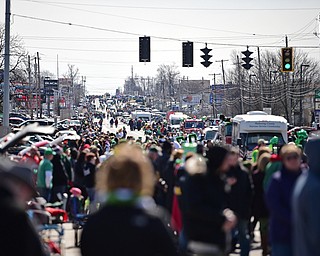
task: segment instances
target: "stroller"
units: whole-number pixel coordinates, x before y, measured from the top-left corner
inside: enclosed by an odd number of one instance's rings
[[[65,246],[63,238],[64,234],[64,228],[62,224],[68,221],[68,216],[65,210],[67,199],[67,195],[65,194],[60,197],[61,201],[56,203],[52,204],[47,203],[45,199],[41,197],[38,197],[33,201],[28,202],[28,208],[27,212],[31,220],[34,224],[41,238],[47,251],[50,252],[50,255],[65,255],[64,248]]]

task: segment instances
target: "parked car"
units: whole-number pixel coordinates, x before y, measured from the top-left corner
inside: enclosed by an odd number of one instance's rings
[[[10,117],[9,119],[9,123],[11,127],[16,127],[20,124],[25,121],[25,120],[19,117]]]
[[[53,124],[54,122],[50,120],[44,119],[38,119],[34,120],[27,120],[21,123],[15,127],[13,129],[14,132],[18,132],[19,131],[24,127],[30,124],[37,123],[38,123],[39,126],[49,126]]]

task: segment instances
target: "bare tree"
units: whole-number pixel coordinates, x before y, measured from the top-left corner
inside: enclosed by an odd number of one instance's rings
[[[41,75],[40,73],[41,78],[48,78],[53,79],[55,76],[55,74],[48,70],[41,70]]]
[[[248,71],[241,67],[238,70],[237,59],[237,54],[241,59],[241,54],[234,52],[231,57],[235,66],[227,72],[227,77],[231,84],[236,85],[238,93],[238,102],[240,99],[240,90],[241,88],[244,108],[243,112],[260,109],[262,104],[265,107],[272,108],[273,114],[285,116],[289,122],[293,121],[292,116],[298,115],[301,99],[310,98],[310,94],[314,93],[315,88],[319,86],[320,82],[320,78],[319,62],[310,58],[306,52],[297,50],[295,53],[294,63],[295,69],[293,73],[284,73],[280,72],[281,66],[281,60],[280,51],[261,51],[261,80],[259,74],[259,67],[257,57],[253,62],[254,66]],[[226,99],[230,101],[230,92],[228,91]],[[238,104],[235,104],[234,108],[239,108]],[[302,66],[307,67],[302,70]]]
[[[28,54],[24,46],[24,44],[22,40],[19,35],[12,35],[10,39],[10,81],[13,82],[26,82],[27,80],[27,56]],[[0,70],[4,70],[4,61],[5,41],[5,28],[4,24],[0,24]]]
[[[70,92],[76,106],[77,105],[78,105],[80,101],[80,93],[84,90],[81,90],[81,84],[79,84],[79,74],[80,76],[79,70],[80,69],[75,66],[76,65],[68,64],[68,68],[67,73],[66,73],[62,76],[65,76],[63,77],[70,80],[71,84]]]
[[[176,84],[179,77],[180,73],[178,70],[178,68],[175,64],[171,65],[167,65],[163,64],[158,67],[156,79],[157,79],[157,83],[160,88],[158,88],[158,92],[162,94],[165,97],[169,96],[170,97],[175,97],[177,92]]]

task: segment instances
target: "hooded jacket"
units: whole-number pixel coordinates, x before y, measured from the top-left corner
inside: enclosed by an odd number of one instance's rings
[[[320,186],[320,159],[319,155],[320,149],[320,139],[310,139],[306,145],[305,152],[309,160],[309,172],[305,171],[299,178],[296,184],[293,197],[293,216],[294,230],[293,234],[294,254],[295,256],[306,255],[310,255],[315,256],[320,255],[319,247],[320,227],[320,206],[319,202]]]
[[[227,150],[219,147],[213,147],[207,152],[206,156],[208,160],[207,165],[207,171],[202,174],[187,175],[183,188],[183,203],[182,214],[184,222],[184,227],[186,236],[189,241],[194,241],[206,243],[218,246],[222,250],[224,250],[226,246],[226,234],[223,232],[222,227],[226,219],[223,212],[226,207],[227,197],[227,192],[225,178],[223,175],[219,175],[218,170],[227,154]]]
[[[265,172],[265,174],[263,182],[263,187],[266,192],[269,185],[272,178],[273,174],[281,169],[282,164],[280,156],[277,154],[272,154],[271,158],[270,158],[269,162],[266,167]]]
[[[292,199],[293,191],[296,181],[301,173],[302,172],[293,172],[288,170],[283,166],[281,170],[277,172],[273,175],[269,186],[266,193],[266,201],[270,214],[270,230],[271,242],[274,243],[291,245],[292,239],[292,226],[291,222],[292,218]]]

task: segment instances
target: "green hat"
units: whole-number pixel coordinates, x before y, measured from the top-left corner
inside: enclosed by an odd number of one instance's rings
[[[45,155],[56,155],[56,152],[52,150],[54,149],[48,147],[48,148],[45,149],[44,154]]]

